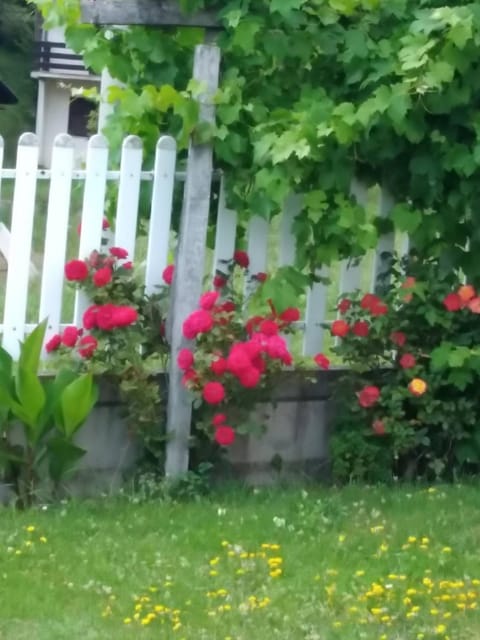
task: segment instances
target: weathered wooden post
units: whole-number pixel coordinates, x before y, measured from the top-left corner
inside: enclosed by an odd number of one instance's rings
[[[205,251],[213,167],[212,148],[211,144],[195,144],[192,139],[189,147],[187,172],[174,279],[172,289],[171,312],[171,352],[167,425],[168,439],[165,471],[168,476],[180,475],[188,470],[191,417],[191,403],[181,383],[181,375],[176,365],[177,353],[186,344],[182,332],[183,321],[196,306],[201,292],[204,271]],[[218,21],[213,13],[205,11],[184,15],[175,0],[80,0],[83,22],[105,25],[137,25],[165,27],[180,26],[202,27],[211,31],[219,28]],[[213,44],[197,45],[195,50],[193,76],[202,89],[199,101],[200,121],[213,123],[215,116],[213,97],[218,87],[220,59],[220,50]]]

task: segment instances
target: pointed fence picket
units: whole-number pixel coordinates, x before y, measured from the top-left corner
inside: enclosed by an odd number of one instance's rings
[[[105,234],[102,230],[108,184],[117,192],[117,206],[110,242],[127,250],[131,259],[135,257],[140,196],[142,183],[152,183],[152,190],[145,270],[145,285],[148,293],[155,293],[162,282],[162,274],[171,250],[171,223],[175,183],[185,181],[185,173],[176,171],[177,150],[174,139],[164,135],[157,143],[153,170],[142,170],[143,149],[141,140],[133,135],[124,139],[119,170],[108,169],[109,150],[105,138],[98,134],[89,140],[85,169],[74,170],[74,147],[72,138],[64,133],[54,141],[51,170],[38,169],[38,140],[34,134],[23,134],[19,141],[16,169],[3,169],[3,140],[0,136],[0,197],[2,193],[2,180],[15,180],[10,230],[0,221],[0,250],[8,261],[3,319],[0,328],[3,346],[15,357],[19,356],[19,341],[35,326],[26,322],[29,299],[29,280],[35,272],[32,266],[32,237],[35,215],[44,216],[43,211],[35,211],[37,184],[41,181],[49,181],[49,190],[42,262],[38,315],[39,320],[48,317],[48,336],[58,331],[68,324],[79,323],[88,301],[83,295],[77,293],[72,317],[66,324],[62,320],[64,281],[63,270],[72,228],[71,201],[73,184],[83,183],[83,201],[78,258],[83,259],[96,249],[100,249]],[[238,228],[236,212],[227,207],[223,179],[220,175],[218,206],[215,216],[215,244],[212,257],[212,276],[233,256],[239,234],[244,232],[251,273],[266,272],[272,267],[295,264],[295,238],[292,227],[303,206],[301,196],[287,197],[280,219],[270,222],[256,215],[249,221],[246,230]],[[338,294],[350,292],[365,282],[365,262],[344,261],[338,268],[318,268],[319,280],[299,302],[304,317],[296,326],[304,331],[302,351],[308,357],[321,350],[324,344],[324,327]],[[380,238],[367,278],[373,288],[385,265],[385,254],[394,250],[396,238],[390,233]],[[382,190],[379,199],[377,216],[387,217],[394,204],[389,192]],[[367,188],[358,181],[353,181],[351,192],[360,204],[366,205],[369,195]],[[404,251],[408,250],[408,239],[399,248]],[[332,285],[323,281],[330,275]]]

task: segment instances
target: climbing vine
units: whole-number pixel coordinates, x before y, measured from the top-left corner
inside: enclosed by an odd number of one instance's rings
[[[190,79],[193,49],[205,37],[201,29],[100,28],[79,24],[78,0],[34,0],[52,24],[66,20],[68,44],[84,55],[86,63],[98,73],[105,65],[126,87],[111,89],[111,99],[119,103],[106,132],[117,145],[126,130],[145,138],[149,154],[160,130],[174,134],[183,148],[192,132],[200,140],[213,139],[217,164],[226,170],[229,201],[245,217],[256,214],[269,218],[280,210],[286,196],[292,192],[304,194],[302,209],[294,225],[298,243],[298,266],[310,270],[344,257],[361,255],[376,243],[378,234],[389,231],[392,225],[411,234],[418,249],[441,257],[447,267],[458,266],[465,270],[474,284],[480,280],[480,263],[475,258],[480,247],[480,85],[480,4],[460,1],[446,5],[443,0],[232,0],[220,3],[207,0],[182,0],[184,10],[217,9],[223,30],[217,38],[223,57],[221,87],[217,96],[217,126],[198,126],[194,97],[199,88]],[[389,189],[396,203],[388,220],[375,223],[349,193],[353,176]]]

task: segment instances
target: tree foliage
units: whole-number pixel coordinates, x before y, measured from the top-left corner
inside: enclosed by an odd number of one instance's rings
[[[218,165],[227,170],[229,200],[244,217],[257,214],[268,218],[279,211],[288,192],[305,194],[302,210],[295,223],[300,267],[314,268],[346,256],[359,256],[376,243],[378,232],[387,232],[390,224],[409,232],[419,250],[441,255],[444,262],[462,266],[475,283],[480,276],[480,266],[475,259],[480,243],[480,123],[478,108],[480,97],[480,6],[477,2],[422,0],[228,0],[217,13],[224,29],[218,39],[223,56],[221,88],[217,96],[217,122],[214,128],[197,125],[197,112],[193,99],[198,87],[189,82],[193,47],[204,38],[201,30],[182,28],[162,31],[136,27],[125,30],[79,25],[77,0],[36,0],[50,20],[69,20],[68,43],[83,54],[87,63],[98,72],[105,65],[113,75],[126,83],[126,89],[112,89],[111,98],[120,103],[108,133],[116,142],[125,130],[150,139],[150,150],[159,131],[167,128],[184,146],[192,132],[201,140],[213,138]],[[364,208],[356,204],[349,191],[353,176],[388,187],[397,204],[389,221],[376,229]],[[206,0],[182,0],[185,10],[218,7],[219,3]]]
[[[31,129],[34,119],[35,99],[35,81],[29,76],[32,70],[33,58],[34,32],[33,9],[27,5],[25,0],[2,0],[0,15],[0,79],[8,85],[14,92],[19,100],[18,104],[4,108],[0,108],[0,133],[5,139],[8,161],[13,157],[18,136],[25,131]]]

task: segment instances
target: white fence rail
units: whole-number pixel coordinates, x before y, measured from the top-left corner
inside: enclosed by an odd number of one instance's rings
[[[176,172],[176,145],[172,137],[161,137],[157,144],[153,171],[142,171],[142,142],[137,136],[129,136],[123,141],[120,169],[115,171],[108,170],[108,147],[104,136],[96,135],[89,140],[85,171],[74,170],[74,146],[72,138],[65,134],[57,136],[53,149],[51,170],[38,168],[39,148],[35,134],[25,133],[19,139],[16,169],[3,168],[3,141],[0,136],[0,206],[2,202],[2,191],[9,181],[14,181],[9,230],[6,281],[4,274],[5,297],[0,326],[3,345],[14,357],[18,356],[19,342],[35,325],[28,313],[32,287],[30,282],[35,271],[32,253],[32,236],[36,216],[45,216],[45,212],[36,209],[36,192],[40,183],[49,182],[45,229],[36,258],[40,273],[38,312],[38,321],[48,316],[48,335],[54,334],[65,326],[79,321],[87,301],[77,293],[70,322],[62,322],[64,283],[64,266],[71,241],[73,224],[72,199],[72,186],[79,182],[83,184],[83,198],[78,256],[83,259],[93,250],[100,248],[108,182],[117,184],[117,199],[113,243],[128,250],[133,261],[135,256],[137,225],[141,185],[145,182],[153,183],[146,259],[145,282],[148,291],[152,293],[161,282],[162,272],[168,261],[173,198],[175,182],[185,180],[185,173]],[[281,219],[274,221],[274,236],[270,224],[257,216],[250,220],[246,238],[252,273],[266,271],[269,265],[273,239],[276,266],[293,264],[295,257],[295,241],[291,231],[292,223],[300,208],[299,197],[287,198]],[[322,326],[337,294],[359,288],[362,283],[361,267],[344,262],[340,267],[334,286],[338,289],[333,293],[325,284],[316,284],[310,290],[304,303],[304,321],[300,324],[304,331],[302,352],[307,356],[322,350],[323,334]],[[226,208],[224,194],[220,187],[213,264],[213,271],[222,259],[230,259],[236,246],[237,220],[235,212]],[[370,257],[368,287],[381,269],[381,252],[393,251],[395,239],[392,234],[381,239],[375,256]],[[387,193],[380,196],[378,216],[387,216],[392,204]],[[368,192],[361,185],[354,184],[351,191],[360,202],[364,202]],[[329,272],[322,268],[321,275],[326,276]]]

